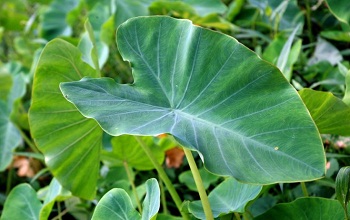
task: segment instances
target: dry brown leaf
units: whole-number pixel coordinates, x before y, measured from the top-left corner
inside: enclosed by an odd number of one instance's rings
[[[17,173],[18,176],[23,177],[27,177],[31,178],[35,176],[35,175],[40,169],[40,162],[31,158],[29,158],[22,156],[15,156],[13,160],[13,165],[11,165],[15,168],[18,168]]]
[[[184,152],[181,147],[176,147],[171,149],[170,149],[166,151],[166,166],[169,168],[179,168],[183,162]]]

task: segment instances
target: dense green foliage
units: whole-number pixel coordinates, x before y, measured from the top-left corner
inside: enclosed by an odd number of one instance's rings
[[[0,219],[191,219],[264,219],[348,219],[349,186],[350,128],[350,21],[348,0],[299,1],[295,0],[101,0],[1,0],[0,8]],[[187,149],[184,160],[182,147],[192,150],[195,161]]]

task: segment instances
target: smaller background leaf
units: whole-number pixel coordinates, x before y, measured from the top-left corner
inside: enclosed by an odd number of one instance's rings
[[[97,205],[93,214],[92,219],[93,220],[117,219],[120,220],[130,220],[141,219],[140,215],[134,208],[131,203],[130,197],[128,195],[123,189],[112,189],[103,196]]]
[[[158,183],[156,179],[153,178],[146,181],[146,196],[143,202],[142,219],[142,220],[146,220],[155,219],[154,217],[155,217],[159,210],[160,204],[160,191]]]
[[[214,218],[220,215],[232,212],[239,212],[243,213],[245,211],[245,207],[247,203],[255,198],[261,192],[262,186],[257,185],[243,184],[239,182],[232,178],[228,178],[220,184],[210,193],[208,197],[212,210]],[[189,211],[196,217],[201,219],[205,219],[205,215],[203,209],[201,201],[195,201],[189,203]]]
[[[35,190],[28,184],[24,183],[26,184],[21,184],[13,188],[6,200],[1,218],[0,219],[2,220],[27,219],[31,219],[35,220],[39,219],[39,213],[42,205],[37,197]]]
[[[350,135],[350,107],[346,105],[343,101],[339,99],[329,92],[316,91],[311,89],[302,89],[299,93],[305,104],[308,109],[318,128],[320,133],[325,134],[336,134],[345,136]]]
[[[274,220],[331,220],[344,220],[344,213],[342,208],[339,202],[335,200],[315,197],[316,198],[300,198],[290,203],[285,203],[279,204],[275,206],[271,209],[263,214],[255,218],[255,220],[267,220],[265,219]]]
[[[190,190],[194,191],[198,191],[196,185],[191,171],[189,170],[180,174],[179,179],[180,182],[185,184]],[[203,182],[204,188],[207,190],[211,183],[212,183],[216,182],[220,177],[209,172],[203,168],[199,169],[199,172]]]

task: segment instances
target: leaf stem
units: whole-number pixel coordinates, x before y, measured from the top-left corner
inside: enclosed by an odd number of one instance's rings
[[[234,212],[234,215],[237,220],[241,220],[241,218],[239,214],[240,213]]]
[[[36,146],[31,140],[22,130],[19,126],[15,125],[18,130],[19,131],[21,136],[29,147],[30,147],[32,151],[36,153],[40,153],[40,152]]]
[[[132,188],[132,190],[134,194],[138,208],[139,212],[142,213],[142,208],[139,197],[138,196],[136,188],[130,172],[129,167],[127,161],[123,161],[123,164],[127,174],[128,178],[129,181]]]
[[[309,197],[309,196],[305,182],[300,182],[303,193],[303,194],[305,197]]]
[[[62,214],[60,202],[57,202],[58,215],[57,216],[59,220],[62,220]]]
[[[6,185],[6,193],[4,194],[8,195],[10,193],[11,189],[12,182],[12,178],[14,170],[13,165],[13,161],[12,161],[9,167],[8,175]]]
[[[166,202],[166,198],[165,191],[162,179],[158,173],[159,177],[159,183],[161,195],[161,200],[163,211],[164,214],[168,214],[168,212]]]
[[[306,0],[305,4],[306,10],[306,17],[307,23],[308,35],[310,43],[314,41],[314,38],[312,34],[312,30],[311,15],[310,1],[308,0]]]
[[[184,220],[189,220],[190,218],[188,214],[181,211],[182,202],[179,196],[169,178],[162,167],[158,162],[150,149],[140,137],[136,136],[134,136],[137,141],[145,152],[146,154],[153,164],[159,175],[163,181],[169,192],[176,205],[182,216]]]
[[[212,220],[214,219],[210,205],[209,200],[204,187],[203,182],[200,175],[199,171],[196,164],[191,151],[188,149],[184,147],[183,148],[190,167],[192,173],[198,190],[201,200],[206,218],[208,220]]]

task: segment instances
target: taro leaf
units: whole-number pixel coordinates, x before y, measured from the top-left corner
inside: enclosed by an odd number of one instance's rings
[[[300,198],[290,203],[286,203],[278,204],[268,211],[257,217],[253,219],[258,220],[263,220],[267,219],[272,220],[330,220],[328,219],[337,220],[343,220],[345,216],[342,207],[337,200],[321,198],[314,197],[316,198]]]
[[[35,220],[39,220],[39,213],[42,205],[37,197],[35,190],[28,184],[24,183],[19,185],[12,189],[6,200],[2,214],[0,220],[26,219],[31,220],[31,219]]]
[[[325,134],[336,134],[346,136],[350,135],[350,107],[346,105],[343,101],[339,99],[329,92],[315,91],[311,89],[302,89],[299,93],[315,122],[318,128],[320,133]]]
[[[62,197],[65,198],[69,198],[70,194],[69,192],[62,188],[62,187],[59,183],[55,178],[53,178],[48,188],[44,202],[43,206],[40,211],[39,218],[41,220],[49,219],[48,218],[51,212],[53,206],[56,200],[58,200]]]
[[[198,191],[191,171],[189,170],[184,172],[179,175],[179,180],[180,182],[185,184],[190,190],[194,191]],[[219,178],[219,176],[213,174],[207,171],[203,168],[202,168],[198,170],[202,179],[204,188],[207,190],[211,183],[216,182]]]
[[[6,169],[10,164],[12,160],[12,152],[21,142],[21,136],[19,131],[15,126],[10,120],[10,113],[8,109],[9,108],[1,99],[0,101],[0,171],[2,171]]]
[[[66,20],[66,16],[68,12],[75,8],[78,4],[79,0],[54,0],[46,12],[42,14],[41,19],[41,33],[42,37],[48,40],[50,40],[56,37],[61,36],[67,36],[71,35],[72,29],[71,31],[71,27],[67,24]]]
[[[187,20],[179,20],[169,17],[158,16],[133,18],[119,27],[117,34],[117,41],[120,52],[124,59],[130,61],[133,68],[134,85],[121,85],[109,78],[95,79],[85,78],[79,82],[65,83],[61,84],[61,89],[66,98],[75,105],[84,116],[96,119],[104,130],[115,136],[124,134],[141,135],[157,135],[163,133],[170,133],[183,145],[193,150],[199,151],[208,170],[221,175],[231,175],[242,181],[262,184],[310,180],[320,178],[325,172],[325,160],[322,143],[316,127],[298,94],[286,80],[277,68],[263,61],[251,51],[231,37],[193,25]]]
[[[103,154],[112,156],[117,159],[128,162],[127,163],[131,166],[138,170],[150,170],[155,168],[149,158],[145,156],[145,152],[143,150],[140,145],[133,136],[123,135],[124,136],[114,137],[111,140],[113,148],[112,152],[108,152],[104,151]],[[158,146],[154,144],[152,137],[142,137],[143,141],[150,147],[154,155],[157,159],[160,164],[163,164],[165,154],[163,150]]]
[[[339,171],[336,178],[336,193],[338,201],[339,201],[345,210],[346,210],[348,204],[350,200],[350,167],[348,166],[346,167],[342,167]]]
[[[245,211],[245,207],[247,203],[257,197],[261,190],[263,186],[244,184],[240,183],[232,178],[228,178],[214,189],[209,195],[208,198],[211,205],[212,211],[215,218],[222,214],[233,212],[238,212],[242,213]],[[189,211],[196,217],[200,219],[205,219],[205,216],[201,201],[194,201],[189,204]]]
[[[133,17],[140,16],[148,15],[148,11],[146,2],[145,0],[139,1],[141,0],[119,0],[115,2],[116,6],[116,11],[114,17],[115,27],[117,27],[128,19]]]
[[[339,50],[333,45],[320,37],[318,37],[316,48],[312,57],[312,58],[309,59],[308,64],[309,65],[313,65],[322,61],[326,61],[332,64],[332,65],[336,65],[339,62],[343,60],[343,58]]]
[[[86,199],[90,199],[94,198],[96,184],[98,176],[99,164],[99,157],[101,146],[102,134],[101,130],[95,121],[87,119],[80,114],[72,104],[67,102],[60,92],[58,83],[78,80],[85,76],[97,77],[97,73],[87,64],[81,60],[81,55],[78,49],[70,44],[62,40],[56,39],[47,44],[42,53],[34,79],[32,102],[29,114],[29,119],[32,135],[40,151],[44,154],[46,163],[50,170],[61,184],[65,188],[70,191],[75,195]]]
[[[210,14],[215,13],[223,14],[227,9],[226,5],[219,0],[204,0],[200,1],[196,0],[184,0],[183,2],[193,7],[196,11],[198,15],[202,16],[206,16]]]
[[[108,19],[111,15],[109,13],[109,8],[107,4],[97,3],[89,13],[89,18],[85,23],[85,28],[86,32],[82,36],[81,40],[79,43],[78,47],[81,51],[83,55],[83,60],[89,64],[96,69],[100,69],[106,62],[108,58],[109,50],[108,46],[101,40],[101,30],[103,25]]]
[[[348,25],[350,25],[350,16],[349,12],[350,6],[350,2],[347,0],[326,0],[327,3],[332,14],[340,21]]]
[[[115,188],[106,193],[101,199],[97,205],[93,214],[92,219],[93,220],[117,219],[120,220],[140,220],[141,218],[140,214],[135,210],[131,203],[130,197],[128,195],[123,189],[119,189]]]
[[[142,220],[146,220],[155,219],[154,217],[155,217],[159,210],[160,204],[160,191],[158,183],[156,179],[153,178],[146,181],[146,192],[147,190],[146,196],[143,202],[142,219]]]
[[[346,42],[350,42],[350,32],[338,31],[321,31],[320,34],[323,38],[327,38],[331,40],[342,41]]]

